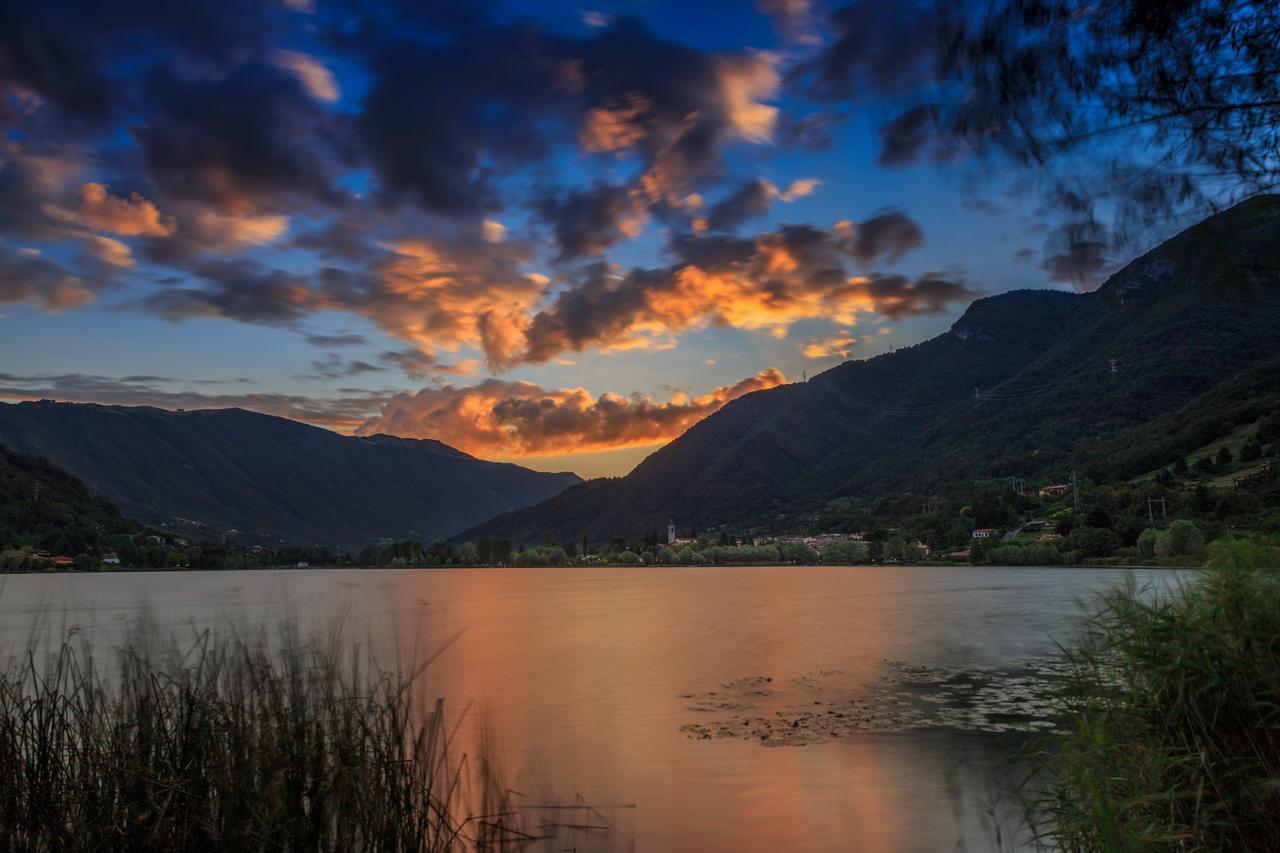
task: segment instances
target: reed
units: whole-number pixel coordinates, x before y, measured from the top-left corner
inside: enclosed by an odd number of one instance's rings
[[[490,760],[458,753],[456,724],[450,724],[442,701],[425,698],[424,678],[432,656],[385,668],[336,630],[324,639],[303,639],[293,626],[277,634],[205,633],[184,648],[145,632],[132,634],[119,653],[104,662],[89,643],[68,642],[45,657],[29,652],[0,672],[0,850],[259,851],[435,851],[516,849],[532,838],[517,825],[509,793],[497,782]]]
[[[1210,568],[1199,580],[1158,595],[1130,584],[1107,593],[1089,618],[1078,646],[1067,653],[1071,666],[1064,697],[1068,706],[1067,732],[1040,755],[1038,793],[1030,808],[1044,844],[1069,851],[1207,851],[1280,850],[1280,578],[1273,548],[1231,540],[1216,546]]]

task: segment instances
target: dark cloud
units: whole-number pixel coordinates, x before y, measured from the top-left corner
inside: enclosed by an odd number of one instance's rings
[[[876,164],[884,167],[897,168],[913,165],[921,160],[928,149],[937,147],[938,139],[935,124],[937,110],[933,105],[922,105],[907,109],[877,129],[880,149]]]
[[[865,265],[882,260],[891,263],[897,261],[907,252],[923,245],[923,235],[917,223],[910,217],[899,211],[889,210],[872,217],[855,227],[852,240],[851,253],[856,260]]]
[[[260,49],[270,32],[271,4],[255,0],[221,0],[217,3],[174,3],[167,0],[122,0],[84,3],[71,0],[12,0],[0,5],[0,88],[19,87],[54,105],[66,118],[96,123],[105,122],[131,93],[128,82],[109,68],[110,61],[126,60],[138,67],[224,69]]]
[[[707,217],[707,225],[712,231],[731,231],[752,218],[764,215],[770,209],[777,194],[776,189],[766,181],[756,179],[743,184],[734,193],[711,208]]]
[[[902,213],[890,211],[857,225],[848,222],[829,230],[803,225],[788,225],[744,239],[721,234],[683,235],[669,247],[677,260],[668,267],[622,271],[602,262],[592,266],[571,286],[556,293],[551,303],[534,314],[523,331],[524,347],[492,360],[498,365],[547,361],[562,352],[590,347],[625,348],[653,346],[687,329],[713,323],[748,329],[784,330],[798,320],[822,318],[853,326],[859,313],[876,312],[892,319],[939,312],[947,303],[972,298],[978,291],[931,273],[914,282],[891,275],[851,276],[849,263],[894,259],[922,242],[917,224]]]
[[[389,368],[354,359],[345,359],[336,353],[328,353],[323,359],[312,360],[311,364],[314,374],[300,377],[310,379],[330,379],[350,377],[368,373],[384,372]]]
[[[640,232],[647,218],[647,206],[631,188],[600,184],[580,191],[547,194],[536,204],[536,211],[551,228],[557,243],[561,260],[597,256],[613,245]]]
[[[238,214],[287,209],[304,200],[338,204],[343,195],[333,186],[331,152],[340,148],[337,128],[330,114],[308,95],[296,76],[267,63],[246,63],[222,80],[181,80],[159,75],[150,81],[149,103],[151,114],[146,125],[135,130],[149,177],[166,198],[209,204],[221,212]]]
[[[47,311],[58,311],[82,306],[93,301],[96,287],[58,262],[29,249],[12,251],[0,245],[0,304],[36,303]]]
[[[484,28],[446,43],[399,41],[384,46],[371,61],[374,78],[355,123],[366,154],[377,175],[379,195],[390,204],[409,198],[425,209],[450,214],[468,214],[500,207],[492,172],[494,162],[509,165],[531,161],[548,151],[547,130],[541,125],[548,112],[567,108],[563,79],[568,58],[557,57],[541,33],[525,28]]]
[[[809,195],[821,184],[817,179],[802,179],[794,181],[785,189],[780,189],[771,182],[763,179],[754,179],[744,183],[735,191],[712,207],[704,221],[706,227],[714,231],[731,231],[752,218],[765,215],[776,201],[791,202]]]
[[[830,15],[829,25],[836,38],[815,57],[796,66],[792,73],[793,79],[809,81],[814,96],[831,100],[864,99],[879,95],[896,95],[912,89],[928,79],[938,46],[939,20],[929,6],[910,3],[887,3],[880,0],[862,0],[839,8]]]
[[[369,227],[361,222],[350,219],[337,219],[321,227],[301,232],[290,240],[290,246],[310,250],[329,259],[357,262],[367,262],[379,252],[373,245]]]
[[[369,341],[363,335],[342,333],[343,334],[306,334],[305,338],[308,343],[318,347],[333,347],[366,345]]]
[[[181,320],[197,317],[221,317],[249,323],[276,325],[289,325],[319,306],[315,295],[304,278],[278,270],[269,269],[251,261],[204,261],[194,267],[193,272],[200,280],[201,286],[167,287],[142,299],[141,307],[171,320]]]
[[[981,292],[962,282],[947,279],[936,273],[927,273],[913,281],[902,275],[872,274],[864,285],[867,293],[875,303],[877,313],[894,320],[910,316],[942,314],[949,310],[952,303],[969,301],[980,296]]]
[[[1103,243],[1095,241],[1082,241],[1071,244],[1061,251],[1046,258],[1042,263],[1042,267],[1047,273],[1050,280],[1069,284],[1080,290],[1090,290],[1096,288],[1105,279],[1113,264],[1107,256],[1107,247]]]

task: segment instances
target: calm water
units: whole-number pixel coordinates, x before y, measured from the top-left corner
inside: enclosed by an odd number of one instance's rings
[[[458,709],[472,701],[468,721],[484,720],[495,733],[508,773],[522,785],[547,785],[562,799],[580,794],[610,816],[614,846],[645,851],[765,850],[969,851],[995,849],[983,815],[986,763],[1004,743],[993,735],[941,731],[862,734],[810,746],[769,748],[746,740],[690,740],[680,726],[703,721],[687,699],[740,679],[768,676],[784,695],[790,680],[824,671],[847,687],[877,683],[887,658],[940,668],[999,667],[1051,652],[1054,638],[1069,639],[1078,601],[1123,578],[1110,569],[802,568],[311,571],[18,576],[0,579],[0,653],[28,645],[42,613],[50,636],[75,628],[109,644],[145,604],[160,622],[182,632],[236,620],[271,621],[289,615],[320,627],[344,612],[352,635],[379,645],[422,632],[424,646],[466,629],[432,671],[432,687]],[[1139,572],[1140,582],[1172,583],[1177,572]],[[956,777],[967,794],[953,796]]]

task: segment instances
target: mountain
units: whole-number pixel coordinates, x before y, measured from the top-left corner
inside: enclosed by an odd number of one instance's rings
[[[105,536],[140,532],[142,526],[122,516],[117,508],[102,498],[92,494],[85,484],[43,459],[20,454],[0,445],[0,551],[17,546],[45,549],[61,554],[79,554],[100,543]]]
[[[235,409],[173,412],[152,408],[42,402],[0,404],[0,442],[19,452],[45,458],[78,477],[131,518],[208,537],[232,529],[253,542],[319,545],[348,550],[359,549],[383,537],[425,540],[451,535],[499,512],[516,509],[553,496],[581,479],[571,473],[541,473],[510,464],[482,461],[436,441],[404,439],[385,435],[351,437],[281,418]]]
[[[1110,458],[1139,451],[1142,465],[1168,463],[1180,448],[1141,428],[1204,399],[1233,378],[1250,371],[1249,394],[1280,391],[1280,372],[1265,365],[1280,354],[1280,196],[1259,196],[1195,225],[1124,267],[1095,292],[1015,291],[975,301],[947,332],[921,344],[863,361],[847,362],[803,382],[754,393],[737,399],[646,459],[626,477],[582,483],[543,503],[495,518],[459,535],[458,539],[501,538],[532,542],[551,530],[560,542],[646,534],[675,519],[680,529],[748,526],[785,530],[797,511],[825,499],[912,490],[926,493],[975,478],[1012,477],[1063,482],[1078,465],[1099,480],[1120,474],[1107,470]]]

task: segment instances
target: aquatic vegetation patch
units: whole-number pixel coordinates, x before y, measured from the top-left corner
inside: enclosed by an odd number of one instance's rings
[[[1052,731],[1065,710],[1058,690],[1067,671],[1060,661],[1040,657],[1009,668],[944,669],[891,660],[883,661],[879,681],[870,685],[850,686],[839,670],[825,670],[789,678],[787,694],[771,690],[764,694],[781,700],[771,708],[760,707],[761,684],[774,684],[772,677],[760,676],[738,679],[705,694],[686,694],[680,698],[695,699],[690,711],[760,711],[755,714],[734,714],[718,721],[686,723],[681,729],[690,739],[706,740],[730,738],[756,741],[766,746],[808,746],[862,733],[895,732],[937,729],[995,733]]]

